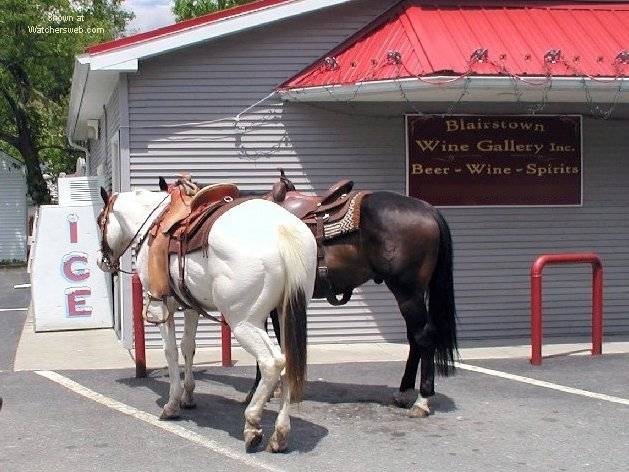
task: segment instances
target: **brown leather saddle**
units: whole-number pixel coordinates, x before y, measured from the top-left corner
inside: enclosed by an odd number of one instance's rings
[[[349,201],[348,197],[353,188],[354,182],[348,179],[343,179],[331,186],[329,190],[320,196],[307,195],[296,191],[294,185],[285,175],[283,169],[280,169],[281,175],[280,179],[273,187],[271,195],[273,201],[287,210],[299,218],[303,220],[312,218],[318,214],[324,215],[331,212],[337,216],[342,212],[344,206]]]
[[[169,296],[175,296],[169,268],[170,254],[178,255],[179,273],[177,287],[186,300],[177,300],[183,304],[204,313],[192,296],[184,283],[185,267],[185,254],[199,250],[206,251],[209,232],[214,221],[229,208],[240,202],[236,200],[239,196],[239,190],[235,184],[221,184],[211,185],[200,189],[190,181],[188,176],[184,176],[168,189],[172,200],[156,220],[149,231],[149,283],[148,292],[149,300],[163,300]]]
[[[228,210],[254,197],[240,197],[238,186],[231,184],[220,184],[212,185],[199,189],[186,174],[168,189],[171,199],[169,204],[156,220],[149,231],[149,280],[148,299],[162,301],[169,296],[173,296],[184,306],[191,307],[207,317],[220,321],[205,312],[196,301],[185,284],[185,255],[200,250],[207,256],[208,236],[215,221]],[[281,176],[271,192],[263,197],[281,206],[302,220],[312,231],[317,242],[318,254],[317,274],[326,289],[328,301],[335,306],[347,303],[351,297],[351,291],[343,294],[342,299],[338,300],[329,281],[325,264],[324,242],[345,233],[358,230],[362,198],[370,193],[352,191],[353,182],[346,179],[339,181],[321,196],[312,196],[297,192],[292,182],[285,175],[281,169]],[[170,274],[170,254],[178,256],[178,275],[177,288],[183,299],[176,296]]]
[[[352,291],[344,293],[341,299],[337,298],[328,276],[328,269],[325,263],[325,242],[347,233],[359,230],[360,220],[360,211],[363,198],[372,192],[362,191],[353,191],[353,181],[346,179],[340,180],[321,196],[307,195],[296,191],[294,184],[286,177],[284,171],[280,169],[281,175],[279,181],[274,184],[272,192],[267,197],[299,218],[310,228],[314,235],[317,243],[317,277],[326,291],[326,299],[333,305],[344,305],[351,299]]]

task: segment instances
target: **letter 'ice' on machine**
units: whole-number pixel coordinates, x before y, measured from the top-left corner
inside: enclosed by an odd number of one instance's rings
[[[111,276],[98,269],[96,262],[100,242],[96,216],[100,210],[100,202],[87,206],[41,206],[38,214],[31,268],[32,292],[32,300],[36,331],[45,331],[111,327],[113,323]]]

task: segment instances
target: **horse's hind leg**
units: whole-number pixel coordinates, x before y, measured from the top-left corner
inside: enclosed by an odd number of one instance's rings
[[[275,336],[281,348],[281,330],[279,322],[278,310],[274,309],[270,314],[274,331]],[[246,397],[244,401],[245,404],[249,404],[253,396],[253,395],[259,384],[261,379],[260,367],[256,364],[256,377],[254,383]],[[279,398],[282,396],[281,386],[282,384],[281,379],[274,392],[274,397]],[[265,320],[265,330],[268,334],[268,320]]]
[[[262,438],[261,417],[264,406],[275,386],[285,365],[285,358],[273,344],[265,330],[248,322],[242,322],[233,327],[234,336],[245,350],[255,357],[260,368],[261,376],[261,381],[252,397],[251,401],[245,411],[245,420],[244,435],[246,450],[250,452],[256,449]]]
[[[282,452],[286,450],[288,441],[288,437],[290,430],[290,420],[289,411],[291,396],[289,382],[282,382],[281,397],[281,407],[276,420],[274,433],[270,439],[267,447],[267,451],[274,452]]]
[[[435,366],[434,359],[435,349],[428,347],[421,347],[421,365],[420,388],[420,393],[415,402],[409,411],[409,416],[414,417],[423,417],[429,415],[431,411],[428,399],[434,395],[434,382]]]
[[[180,403],[182,392],[179,366],[178,363],[178,352],[176,342],[174,315],[171,313],[167,321],[160,325],[160,330],[164,344],[164,351],[168,366],[169,378],[170,385],[169,392],[169,398],[161,414],[160,419],[171,419],[179,416],[180,407]]]
[[[429,333],[428,314],[423,291],[416,289],[406,289],[390,281],[386,283],[396,297],[402,315],[406,323],[407,329],[407,337],[409,344],[409,353],[403,377],[400,386],[399,393],[395,395],[394,400],[398,406],[407,407],[412,403],[408,413],[412,417],[427,416],[430,412],[428,404],[428,397],[434,395],[434,348],[431,344]],[[415,397],[415,385],[420,359],[422,363],[422,371],[419,396]]]
[[[428,416],[431,412],[429,401],[430,397],[434,396],[435,355],[434,332],[434,328],[429,319],[420,331],[415,332],[415,338],[418,349],[420,353],[421,363],[420,385],[419,394],[416,400],[409,410],[409,416],[414,417],[423,417]],[[422,305],[425,309],[425,305]]]
[[[181,343],[181,349],[184,360],[184,389],[181,401],[181,407],[186,409],[195,408],[196,406],[193,400],[193,392],[195,387],[195,383],[193,375],[193,362],[196,346],[196,336],[199,318],[199,314],[193,310],[186,310],[184,313],[185,317],[184,332]]]
[[[290,382],[280,379],[275,393],[277,397],[277,389],[281,398],[281,406],[276,420],[274,433],[270,439],[267,447],[267,451],[274,452],[282,452],[286,450],[290,428],[290,419],[289,410],[291,399]],[[282,340],[280,330],[280,324],[278,314],[278,310],[274,310],[272,317],[274,329],[278,342],[282,348],[281,353],[284,354],[285,344]],[[281,316],[287,316],[285,313]]]
[[[415,401],[415,384],[420,361],[420,351],[416,343],[414,334],[409,326],[409,322],[407,322],[407,340],[409,344],[409,352],[399,390],[394,397],[394,401],[398,407],[407,408]]]

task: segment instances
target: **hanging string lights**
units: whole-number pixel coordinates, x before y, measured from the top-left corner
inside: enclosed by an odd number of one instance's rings
[[[583,89],[583,103],[587,103],[591,116],[603,119],[611,119],[615,109],[620,102],[625,91],[625,66],[629,65],[629,50],[620,50],[613,60],[615,75],[611,77],[598,77],[585,72],[580,68],[581,56],[575,54],[569,61],[559,47],[546,50],[542,57],[545,72],[544,76],[531,77],[511,71],[506,65],[507,57],[505,53],[500,54],[497,60],[492,59],[488,48],[480,47],[471,51],[466,70],[461,73],[446,78],[435,79],[434,76],[414,74],[407,65],[403,54],[396,50],[389,50],[384,57],[371,59],[371,69],[361,77],[355,79],[353,91],[348,98],[346,88],[352,84],[339,84],[329,80],[321,86],[333,101],[347,103],[366,98],[361,93],[366,84],[378,82],[374,78],[374,70],[387,66],[395,66],[396,73],[390,76],[387,81],[395,83],[401,97],[414,112],[420,112],[417,106],[418,102],[409,96],[408,84],[415,81],[439,88],[454,86],[461,81],[459,97],[444,106],[444,113],[452,113],[470,92],[470,87],[474,79],[489,77],[509,77],[511,81],[516,105],[525,104],[525,112],[533,114],[541,112],[552,100],[551,93],[553,89],[560,90],[559,79],[565,84],[565,79],[571,79]],[[617,84],[617,87],[610,87],[611,94],[608,99],[596,101],[593,96],[591,83]],[[536,101],[523,102],[523,86],[541,89],[541,98]],[[324,62],[326,71],[332,67],[341,74],[343,69],[338,58],[330,56]],[[300,92],[289,88],[281,91],[292,101],[306,103],[300,96]],[[487,73],[486,68],[481,75],[477,70],[478,65],[493,66],[493,73]],[[527,53],[523,56],[524,61],[532,61],[532,55]],[[307,75],[311,76],[323,70],[315,68]],[[604,57],[598,56],[597,62],[605,61]],[[562,67],[563,71],[555,73],[554,69]],[[353,62],[350,67],[356,68],[357,64]]]

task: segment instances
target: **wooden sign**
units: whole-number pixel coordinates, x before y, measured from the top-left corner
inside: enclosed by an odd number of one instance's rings
[[[458,115],[406,115],[407,139],[407,195],[419,198],[437,206],[577,206],[582,204],[582,173],[581,116],[566,116],[537,115],[533,116],[508,115],[492,116]]]

